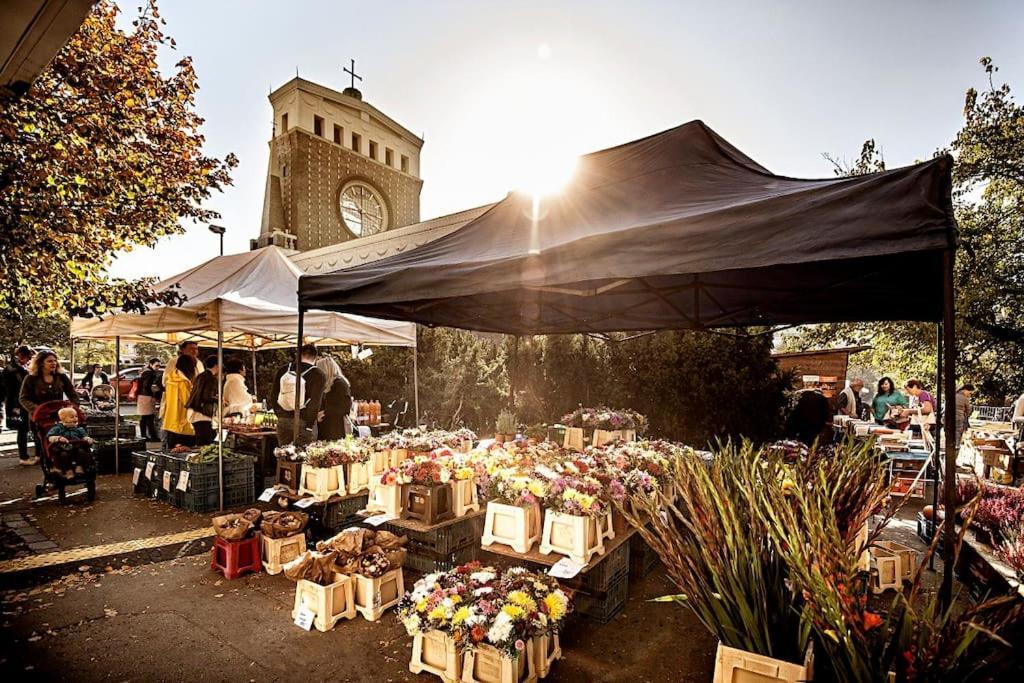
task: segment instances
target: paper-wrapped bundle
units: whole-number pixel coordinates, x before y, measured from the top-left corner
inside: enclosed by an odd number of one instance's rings
[[[303,532],[308,524],[308,514],[296,511],[279,512],[274,511],[263,512],[261,530],[264,536],[275,539],[283,538]]]
[[[211,521],[216,534],[225,540],[234,541],[240,540],[246,537],[254,527],[253,523],[240,514],[233,513],[214,517]]]
[[[283,571],[286,577],[294,581],[308,580],[321,585],[328,585],[334,582],[337,570],[335,566],[336,552],[321,553],[308,551],[283,566]]]

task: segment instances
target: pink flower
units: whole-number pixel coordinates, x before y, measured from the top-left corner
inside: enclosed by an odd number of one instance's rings
[[[515,646],[516,650],[521,651],[525,649],[525,644],[523,640],[521,639],[517,639],[515,643]]]

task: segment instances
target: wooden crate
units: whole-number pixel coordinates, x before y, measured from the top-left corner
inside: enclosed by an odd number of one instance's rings
[[[395,485],[385,485],[380,483],[380,476],[371,478],[370,494],[366,510],[377,513],[385,513],[391,516],[398,517],[402,514],[402,499],[401,486]]]
[[[466,683],[535,683],[537,679],[535,660],[535,648],[526,647],[521,654],[511,659],[492,646],[481,644],[463,654],[463,661],[461,682]]]
[[[293,560],[306,551],[306,539],[304,533],[298,533],[287,537],[275,539],[262,534],[262,550],[263,568],[269,575],[275,575],[283,571],[283,565]]]
[[[581,428],[570,427],[565,430],[565,434],[563,440],[563,447],[567,449],[582,451],[585,445],[585,437],[583,429]]]
[[[475,481],[473,478],[461,480],[452,480],[451,484],[453,491],[453,511],[456,517],[461,517],[472,511],[478,511],[480,507],[477,488]]]
[[[597,518],[570,515],[550,510],[545,510],[544,523],[540,546],[540,553],[546,555],[555,552],[569,557],[578,564],[587,564],[594,555],[604,555],[603,537],[598,528]]]
[[[426,672],[440,677],[444,683],[456,683],[461,680],[462,670],[462,659],[457,652],[455,641],[445,634],[439,631],[430,631],[414,635],[412,653],[409,667],[409,671],[415,674]]]
[[[436,485],[404,484],[402,488],[402,519],[409,519],[418,520],[428,525],[434,525],[454,517],[452,491],[450,483]]]
[[[288,460],[281,458],[277,458],[276,473],[275,477],[278,484],[285,486],[291,493],[297,493],[299,485],[302,463]]]
[[[892,541],[877,541],[876,545],[889,551],[896,554],[899,559],[899,575],[901,581],[912,581],[919,562],[919,555],[918,551],[899,543]]]
[[[332,584],[325,586],[303,579],[297,582],[292,618],[297,618],[303,606],[315,613],[314,626],[322,632],[330,631],[341,619],[353,619],[357,615],[354,599],[353,581],[346,575],[337,573]]]
[[[369,489],[370,464],[366,463],[352,463],[345,465],[345,477],[348,484],[348,494],[355,494]]]
[[[303,465],[300,473],[298,496],[310,495],[318,502],[323,502],[334,496],[345,496],[347,492],[345,481],[345,466],[341,465],[322,468],[315,468]]]
[[[875,571],[872,572],[872,592],[878,594],[890,589],[899,590],[902,586],[902,579],[900,567],[900,555],[881,546],[874,546],[869,550],[875,566]]]
[[[535,504],[530,506],[522,507],[489,501],[487,505],[482,541],[484,547],[497,543],[511,546],[516,552],[525,554],[541,539],[541,519],[539,506]]]
[[[354,594],[356,610],[368,621],[378,621],[386,610],[397,604],[405,592],[402,568],[400,567],[386,573],[379,577],[366,577],[360,574],[356,574],[352,576],[355,582]]]
[[[368,463],[369,471],[369,477],[381,474],[390,467],[390,449],[384,449],[373,453]]]
[[[397,467],[409,457],[409,451],[406,449],[390,449],[388,452],[388,467],[393,468]]]
[[[612,442],[623,439],[623,434],[622,430],[607,430],[595,429],[591,441],[591,445],[595,447],[600,447]]]
[[[713,683],[796,683],[813,680],[813,656],[809,647],[803,665],[769,657],[726,646],[719,643],[717,652]]]
[[[557,633],[550,635],[546,635],[533,638],[528,646],[533,649],[536,668],[537,676],[542,679],[548,676],[555,661],[561,658],[562,652],[560,645],[559,635]]]

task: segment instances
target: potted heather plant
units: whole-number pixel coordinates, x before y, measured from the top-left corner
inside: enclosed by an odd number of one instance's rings
[[[497,443],[503,443],[514,440],[516,431],[516,419],[513,413],[508,410],[503,410],[499,412],[496,422],[496,428],[495,439]]]

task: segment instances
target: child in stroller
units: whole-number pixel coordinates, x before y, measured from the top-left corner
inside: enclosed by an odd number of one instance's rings
[[[65,407],[58,411],[59,422],[55,423],[47,433],[46,438],[49,443],[50,467],[51,474],[63,476],[67,479],[72,479],[77,475],[82,475],[93,469],[95,465],[91,449],[92,439],[88,437],[85,427],[79,425],[78,412],[74,407]]]

